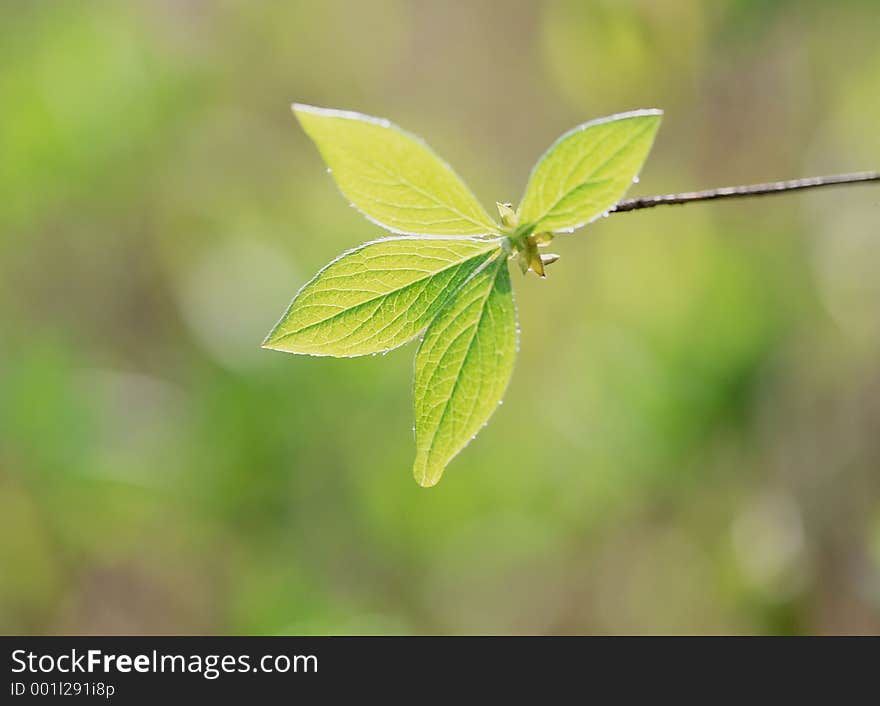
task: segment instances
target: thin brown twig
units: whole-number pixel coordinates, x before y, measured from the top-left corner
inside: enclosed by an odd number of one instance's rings
[[[620,202],[609,212],[614,213],[644,209],[664,205],[673,205],[729,198],[740,198],[785,193],[790,191],[810,189],[831,186],[875,182],[880,182],[880,171],[870,171],[838,175],[816,177],[749,185],[723,187],[715,189],[681,193],[630,198]]]

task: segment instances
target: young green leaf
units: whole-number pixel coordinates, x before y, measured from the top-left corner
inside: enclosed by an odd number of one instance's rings
[[[366,244],[344,254],[323,269],[301,289],[263,344],[267,348],[294,353],[347,357],[382,352],[404,344],[426,328],[447,300],[499,247],[497,241],[466,238],[427,238],[394,237]]]
[[[446,465],[476,434],[485,424],[501,400],[512,372],[517,345],[516,316],[506,258],[499,255],[484,266],[453,296],[428,328],[416,356],[414,388],[415,408],[416,456],[413,471],[417,482],[423,486],[433,486],[438,482]]]
[[[455,172],[420,139],[402,130],[388,121],[355,113],[295,104],[293,109],[303,128],[317,146],[341,191],[366,217],[395,233],[417,235],[496,235],[500,230]]]
[[[560,137],[541,158],[532,172],[518,214],[520,224],[535,224],[535,231],[570,231],[587,223],[606,212],[622,198],[641,168],[649,152],[661,120],[662,112],[658,110],[640,110],[585,123]]]

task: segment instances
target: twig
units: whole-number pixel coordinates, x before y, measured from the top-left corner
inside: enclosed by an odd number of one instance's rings
[[[791,191],[817,188],[830,186],[874,182],[880,182],[880,172],[872,171],[830,176],[825,176],[750,185],[724,187],[700,191],[682,193],[631,198],[621,201],[612,209],[611,213],[639,210],[664,205],[686,204],[692,202],[731,198],[740,198],[785,193]]]

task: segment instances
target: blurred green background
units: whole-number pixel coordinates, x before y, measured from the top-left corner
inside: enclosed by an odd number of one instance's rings
[[[302,358],[261,350],[259,343],[303,282],[335,255],[382,233],[345,204],[287,108],[292,100],[382,115],[427,138],[465,177],[485,204],[519,198],[532,162],[561,132],[587,119],[640,107],[664,107],[665,122],[635,195],[880,167],[880,8],[875,1],[554,0],[545,2],[140,2],[5,2],[0,9],[0,631],[6,633],[877,633],[880,621],[880,189],[864,187],[621,214],[556,241],[561,258],[546,281],[513,273],[523,335],[517,368],[503,408],[433,490],[412,481],[411,378],[414,344],[383,357],[349,360]]]

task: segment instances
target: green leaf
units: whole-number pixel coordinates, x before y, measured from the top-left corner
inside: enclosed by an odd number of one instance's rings
[[[579,126],[560,137],[541,158],[532,172],[518,213],[520,224],[535,224],[535,231],[572,231],[606,212],[622,198],[641,168],[652,146],[662,115],[660,110],[641,110],[592,121]]]
[[[476,273],[453,297],[429,326],[416,356],[414,388],[415,408],[416,457],[413,470],[417,483],[426,487],[436,485],[446,465],[480,430],[500,403],[512,372],[517,345],[516,316],[506,258],[500,255]]]
[[[459,288],[500,246],[494,240],[393,237],[363,245],[342,255],[324,268],[301,289],[263,344],[267,348],[294,353],[346,357],[383,352],[402,345],[420,333],[438,313],[449,296]]]
[[[304,130],[316,144],[341,191],[366,217],[395,233],[417,235],[478,235],[497,234],[500,230],[455,172],[420,139],[402,130],[388,121],[355,113],[295,104],[293,109]]]

